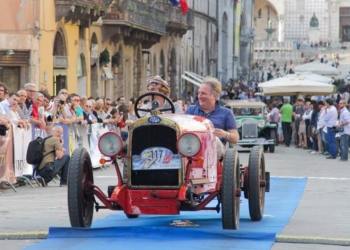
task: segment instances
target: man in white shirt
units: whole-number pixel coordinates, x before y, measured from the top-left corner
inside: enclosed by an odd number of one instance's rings
[[[333,99],[330,98],[326,100],[326,113],[324,117],[325,125],[327,128],[327,136],[329,148],[329,153],[331,154],[325,158],[328,159],[336,159],[337,153],[337,149],[335,139],[335,134],[333,131],[333,127],[336,125],[338,114],[336,107],[333,105],[334,103]]]
[[[328,155],[329,149],[328,145],[327,134],[325,131],[326,130],[325,127],[326,124],[324,120],[324,117],[326,113],[325,103],[324,101],[320,101],[319,100],[318,105],[320,112],[317,124],[317,129],[319,132],[322,143],[322,154],[327,155]]]
[[[14,122],[14,118],[12,115],[11,111],[11,107],[16,104],[18,104],[19,100],[19,95],[16,93],[11,93],[9,99],[6,99],[0,103],[7,116],[9,117],[11,122]],[[17,125],[22,127],[27,126],[26,122],[24,120],[18,119],[16,117],[16,123]]]
[[[339,123],[336,127],[343,127],[344,131],[339,133],[340,135],[340,149],[341,157],[340,161],[346,161],[348,160],[348,156],[349,144],[348,142],[350,134],[350,114],[346,106],[345,99],[344,101],[343,99],[339,101],[339,107],[341,108],[340,112],[340,116]]]

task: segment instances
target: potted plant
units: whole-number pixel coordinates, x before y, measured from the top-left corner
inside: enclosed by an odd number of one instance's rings
[[[100,53],[99,62],[99,63],[101,67],[105,67],[110,61],[110,55],[108,50],[106,49]]]
[[[90,13],[90,5],[88,4],[84,4],[82,8],[82,11],[88,14]]]
[[[96,3],[94,6],[94,12],[95,16],[97,13],[99,15],[100,14],[100,10],[101,8],[100,4]]]
[[[119,67],[120,65],[120,58],[121,60],[119,52],[116,52],[112,57],[112,65],[116,67]]]

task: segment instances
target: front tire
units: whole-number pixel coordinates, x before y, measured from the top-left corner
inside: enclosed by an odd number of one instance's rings
[[[240,210],[240,174],[238,154],[234,149],[230,148],[226,150],[224,159],[223,168],[222,180],[221,191],[222,215],[222,221],[223,229],[231,229],[236,230],[239,228]]]
[[[264,211],[265,195],[265,181],[266,183],[265,166],[264,155],[262,149],[256,146],[257,147],[253,147],[249,156],[249,167],[248,172],[249,178],[248,176],[249,184],[249,193],[248,197],[249,209],[250,216],[253,221],[259,221],[262,219]],[[261,180],[263,184],[261,188]]]
[[[80,227],[87,228],[91,226],[93,216],[94,200],[93,189],[90,184],[93,184],[93,176],[91,160],[89,154],[86,149],[82,148],[78,148],[74,150],[70,161],[68,173],[68,206],[70,221],[72,227]]]

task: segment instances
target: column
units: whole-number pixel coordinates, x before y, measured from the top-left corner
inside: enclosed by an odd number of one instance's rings
[[[278,17],[279,21],[279,25],[278,32],[279,32],[278,36],[278,40],[279,42],[283,42],[284,40],[284,15],[279,15]]]

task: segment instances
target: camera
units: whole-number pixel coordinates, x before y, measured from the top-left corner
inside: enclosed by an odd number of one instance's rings
[[[59,100],[59,104],[63,105],[64,103],[64,101],[63,100]]]
[[[46,111],[45,116],[47,122],[52,122],[53,121],[53,117],[51,113],[47,113]]]

